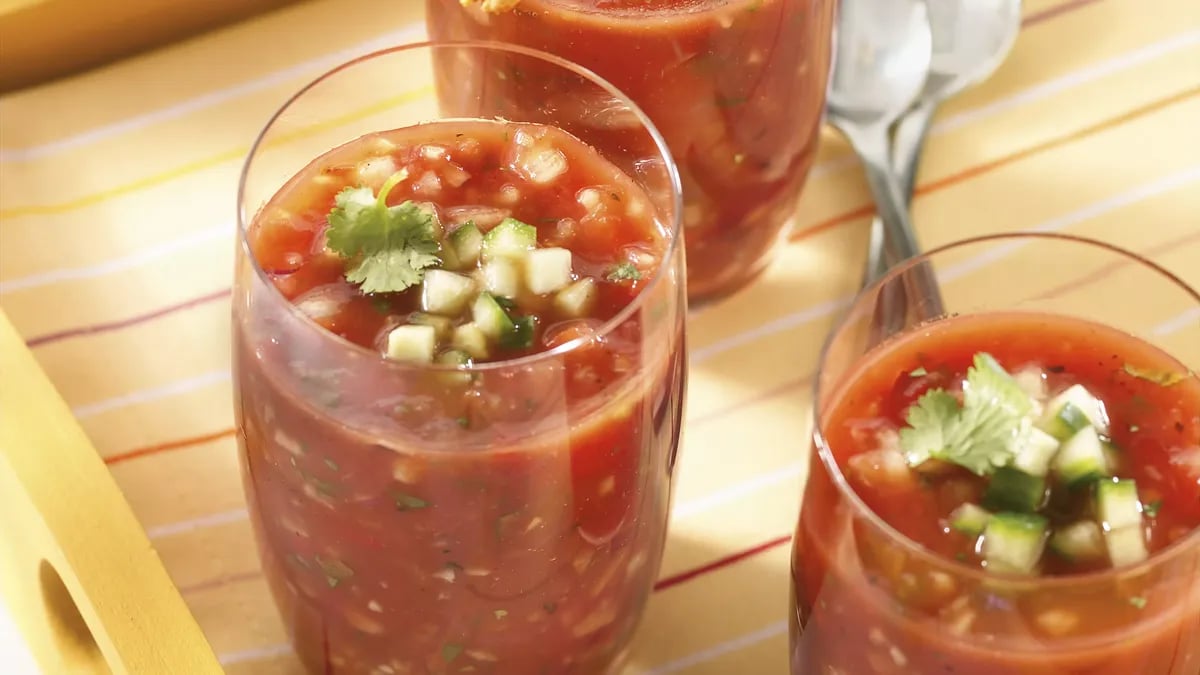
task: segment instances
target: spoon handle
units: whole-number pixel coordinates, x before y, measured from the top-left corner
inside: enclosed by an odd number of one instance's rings
[[[906,206],[911,204],[919,161],[937,104],[934,99],[922,99],[900,119],[894,130],[889,161],[901,187],[901,195]],[[877,215],[872,221],[869,237],[868,256],[864,272],[863,288],[868,286],[881,278],[893,264],[900,262],[901,258],[893,251],[885,234],[882,221]]]
[[[889,253],[897,263],[919,255],[920,249],[910,221],[907,205],[898,178],[889,165],[891,155],[886,128],[868,127],[849,138],[863,159],[869,185],[875,200],[878,214],[883,226],[881,230]],[[935,276],[928,264],[923,262],[913,268],[903,277],[894,279],[881,289],[877,317],[878,328],[886,335],[899,331],[906,325],[910,312],[916,321],[944,313],[944,306]]]

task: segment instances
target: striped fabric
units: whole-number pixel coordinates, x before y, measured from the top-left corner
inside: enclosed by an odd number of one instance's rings
[[[277,105],[320,70],[372,49],[424,35],[416,0],[322,0],[239,25],[204,38],[0,101],[0,301],[102,453],[211,643],[231,674],[298,673],[257,564],[235,459],[228,344],[236,179],[250,141]],[[661,579],[636,643],[632,673],[780,674],[786,671],[787,549],[806,465],[809,389],[820,340],[856,287],[871,206],[859,168],[841,139],[829,133],[804,195],[796,232],[769,274],[746,292],[693,317],[690,403],[671,534]],[[1009,60],[992,79],[942,109],[920,176],[914,219],[927,247],[986,232],[1026,230],[1061,231],[1102,238],[1145,254],[1200,286],[1200,3],[1188,0],[1080,0],[1026,0],[1024,29]],[[1081,274],[1066,292],[1082,302],[1145,302],[1116,276]],[[1156,319],[1155,330],[1194,361],[1200,311]]]

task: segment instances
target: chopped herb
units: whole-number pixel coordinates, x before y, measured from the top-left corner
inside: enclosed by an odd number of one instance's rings
[[[511,299],[501,296],[493,296],[493,298],[497,304],[507,311],[513,311],[516,307],[515,302]]]
[[[748,99],[744,96],[734,97],[717,96],[716,101],[717,106],[723,108],[735,107],[746,103]]]
[[[1145,515],[1151,518],[1157,517],[1162,507],[1162,500],[1156,500],[1151,502],[1150,502],[1143,505],[1143,511]]]
[[[323,573],[330,588],[335,588],[342,582],[354,576],[353,570],[344,563],[337,560],[327,560],[317,557],[315,561]]]
[[[1142,596],[1134,596],[1129,598],[1129,604],[1139,610],[1144,609],[1147,604],[1147,599]]]
[[[636,281],[641,279],[641,273],[636,266],[629,262],[623,262],[613,267],[606,276],[607,280],[615,282],[629,280]]]
[[[955,559],[961,562],[966,562],[968,559],[968,555],[962,552],[955,553]]]
[[[497,540],[501,541],[505,539],[507,534],[511,531],[513,522],[518,515],[518,511],[514,511],[502,515],[497,518],[495,524],[495,535]]]
[[[543,604],[543,609],[549,614],[554,614],[557,608],[557,604],[553,602],[547,602]]]
[[[746,10],[747,13],[753,13],[758,11],[762,8],[763,0],[755,0]]]
[[[311,564],[304,558],[298,554],[294,553],[290,553],[285,557],[289,562],[299,567],[306,569],[311,569]]]
[[[329,247],[349,261],[346,273],[347,281],[359,284],[364,293],[373,293],[402,291],[421,282],[425,269],[441,263],[437,255],[439,245],[435,236],[433,215],[411,201],[389,207],[386,202],[387,195],[408,173],[403,170],[388,178],[377,197],[368,187],[346,187],[335,197],[335,205],[329,214],[326,238]]]
[[[398,510],[403,511],[417,510],[426,508],[430,506],[429,502],[423,499],[403,493],[398,493],[395,498],[395,502]]]
[[[1168,387],[1178,383],[1186,379],[1187,375],[1174,371],[1158,371],[1151,369],[1147,369],[1136,366],[1126,362],[1123,367],[1124,372],[1131,376],[1157,384],[1161,386]]]
[[[507,610],[498,609],[493,611],[494,617],[499,620],[505,618],[508,614]]]
[[[621,198],[619,194],[615,192],[611,192],[613,193],[610,193],[610,197],[615,201],[620,202]]]
[[[322,461],[324,461],[325,465],[333,471],[339,471],[340,469],[339,465],[332,459],[326,458]]]
[[[444,662],[449,663],[454,661],[463,652],[464,648],[461,644],[455,643],[445,643],[441,650],[441,655]]]
[[[1049,373],[1060,374],[1066,371],[1066,367],[1062,365],[1051,365],[1046,367],[1046,369]]]
[[[920,377],[924,376],[928,374],[927,368],[921,366],[909,372],[910,377]]]
[[[909,409],[906,420],[909,426],[900,431],[900,442],[909,464],[915,467],[931,457],[962,466],[980,476],[988,475],[1011,460],[1014,434],[1022,433],[1021,419],[1032,410],[1032,402],[1012,377],[988,354],[979,352],[968,370],[961,407],[953,395],[943,389],[930,389]]]
[[[465,429],[469,428],[470,424],[469,420],[466,416],[456,418],[456,423],[460,428]]]
[[[452,570],[456,572],[462,572],[464,568],[459,564],[453,561],[448,561],[444,564],[445,568]]]

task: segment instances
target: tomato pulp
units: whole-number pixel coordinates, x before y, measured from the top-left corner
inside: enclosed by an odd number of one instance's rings
[[[656,575],[663,545],[684,383],[682,292],[668,232],[657,222],[642,190],[591,148],[556,128],[487,121],[438,122],[366,136],[329,151],[293,177],[249,224],[235,301],[236,402],[244,482],[265,573],[300,657],[314,673],[570,673],[604,673],[625,649]],[[333,251],[335,211],[347,189],[361,189],[428,225],[441,251],[422,282],[403,291],[367,293],[346,275],[359,262]],[[449,301],[430,309],[433,269],[452,277],[474,298],[487,298],[508,333],[475,330],[490,316]],[[569,251],[569,277],[549,291],[532,261],[537,251]],[[521,260],[498,255],[501,232],[533,234]],[[480,237],[470,263],[447,255],[468,226]],[[430,339],[426,364],[410,343],[397,348],[395,332],[409,330]],[[467,333],[483,335],[480,342],[459,340]],[[525,269],[510,279],[496,271]]]
[[[1200,668],[1200,541],[1200,379],[1162,351],[1115,329],[1074,319],[1040,314],[995,314],[952,318],[932,323],[874,349],[819,406],[821,434],[840,478],[836,478],[815,451],[793,550],[792,664],[794,673],[968,673],[972,675],[1186,675]],[[1042,391],[1043,401],[1078,385],[1095,395],[1107,412],[1105,427],[1107,473],[1078,484],[1065,485],[1058,463],[1032,509],[1054,532],[1038,564],[1020,574],[994,568],[987,542],[989,530],[967,533],[955,521],[964,504],[987,503],[991,483],[969,471],[941,463],[910,467],[895,446],[896,431],[912,421],[908,413],[933,388],[959,394],[973,356],[987,352],[1018,380]],[[1135,531],[1146,556],[1142,562],[1120,564],[1117,547],[1090,556],[1055,546],[1058,535],[1082,524],[1095,530],[1098,544],[1112,543],[1103,503],[1094,505],[1097,494],[1118,483],[1135,484],[1141,512]]]
[[[763,270],[796,206],[797,198],[815,156],[829,68],[833,0],[529,0],[485,0],[482,4],[449,0],[427,0],[429,34],[435,39],[486,39],[514,43],[555,54],[594,71],[635,101],[661,131],[680,169],[684,189],[689,298],[695,300],[718,298],[742,286]],[[452,81],[474,88],[478,95],[508,99],[521,120],[535,107],[556,111],[556,117],[608,134],[610,146],[620,147],[636,134],[637,121],[609,113],[614,106],[592,92],[582,93],[570,84],[547,86],[556,77],[546,69],[519,67],[492,59],[441,65],[442,72],[453,71]]]

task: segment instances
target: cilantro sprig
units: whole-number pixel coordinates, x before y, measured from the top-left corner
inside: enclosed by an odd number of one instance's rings
[[[389,177],[376,196],[369,187],[347,187],[336,195],[334,207],[329,214],[326,240],[329,248],[347,260],[346,277],[349,282],[359,284],[364,293],[398,292],[420,283],[426,269],[440,264],[433,216],[409,200],[389,208],[386,201],[388,194],[407,174],[403,170]]]
[[[941,388],[929,390],[909,408],[906,419],[908,426],[900,431],[900,443],[909,464],[914,467],[931,458],[957,464],[980,476],[989,475],[997,468],[1009,464],[1022,437],[1031,431],[1026,417],[1032,410],[1032,402],[1016,382],[990,354],[978,353],[967,373],[961,405],[954,395]]]

